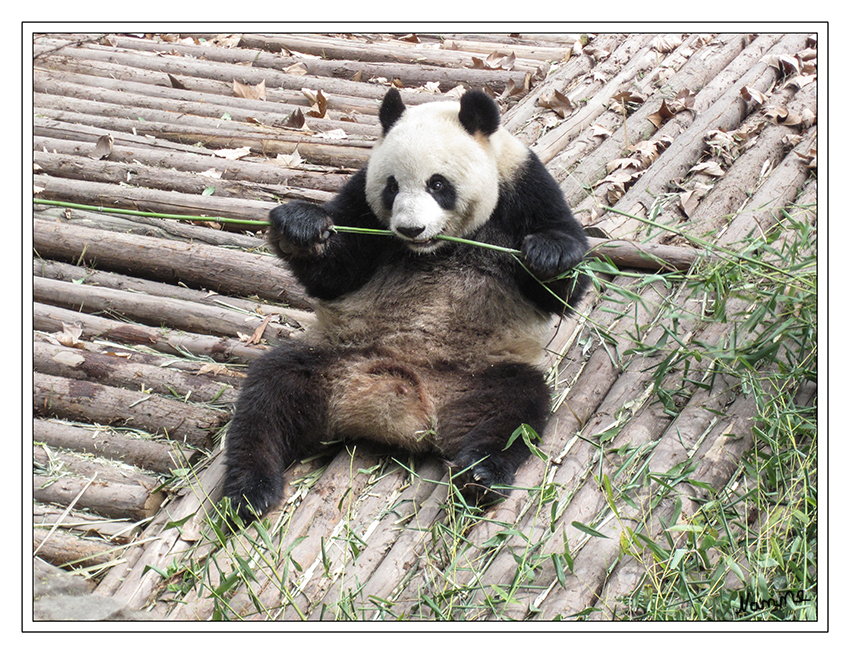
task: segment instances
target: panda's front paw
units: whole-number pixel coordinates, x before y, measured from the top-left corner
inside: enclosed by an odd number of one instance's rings
[[[267,235],[268,241],[273,250],[280,256],[320,256],[332,234],[333,222],[322,207],[304,201],[293,201],[274,208],[270,213],[269,219],[270,225]]]
[[[552,279],[568,271],[580,261],[584,255],[585,248],[570,235],[558,233],[554,234],[542,232],[528,235],[523,241],[521,251],[524,257],[524,262],[534,275],[542,281]]]

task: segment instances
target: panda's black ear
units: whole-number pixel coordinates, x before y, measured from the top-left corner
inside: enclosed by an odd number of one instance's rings
[[[386,135],[395,122],[401,117],[405,110],[405,106],[398,90],[393,87],[386,93],[379,111],[379,120],[383,130],[383,135]]]
[[[498,130],[500,122],[500,110],[495,101],[482,91],[472,90],[466,92],[460,99],[459,119],[464,128],[471,134],[480,132],[489,137]]]

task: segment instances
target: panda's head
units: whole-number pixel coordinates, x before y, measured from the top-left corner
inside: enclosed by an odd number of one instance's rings
[[[430,252],[446,242],[433,239],[438,235],[462,237],[470,234],[489,219],[498,202],[500,174],[498,159],[500,149],[493,135],[507,132],[499,127],[499,112],[497,104],[482,92],[470,91],[462,96],[460,102],[435,102],[407,108],[396,89],[391,89],[384,98],[379,115],[383,133],[371,154],[366,173],[366,198],[375,215],[412,249],[419,252]]]

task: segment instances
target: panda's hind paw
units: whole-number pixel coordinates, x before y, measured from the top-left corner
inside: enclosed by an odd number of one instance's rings
[[[486,457],[464,466],[460,461],[454,461],[449,463],[452,474],[452,482],[469,503],[484,507],[507,497],[511,490],[507,487],[513,480],[513,472],[507,469],[504,463],[497,458]]]

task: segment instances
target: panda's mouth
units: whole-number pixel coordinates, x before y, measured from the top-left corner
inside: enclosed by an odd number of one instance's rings
[[[443,243],[443,241],[434,237],[424,239],[404,239],[407,246],[413,251],[420,253],[425,253],[433,251]]]

